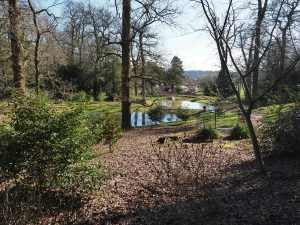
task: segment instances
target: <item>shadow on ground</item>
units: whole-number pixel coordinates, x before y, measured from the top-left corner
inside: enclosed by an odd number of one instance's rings
[[[78,224],[135,224],[154,224],[180,224],[184,225],[219,224],[234,224],[238,225],[245,224],[259,224],[263,225],[286,224],[295,225],[300,224],[300,161],[299,157],[294,158],[286,157],[279,157],[265,159],[265,163],[269,173],[269,177],[261,177],[255,171],[255,165],[253,161],[248,161],[241,164],[231,166],[224,171],[219,172],[230,175],[223,178],[217,186],[211,187],[208,195],[204,198],[189,198],[185,199],[183,195],[182,200],[169,204],[159,203],[155,206],[148,206],[146,205],[133,208],[127,213],[118,213],[107,215],[96,215],[91,219]]]

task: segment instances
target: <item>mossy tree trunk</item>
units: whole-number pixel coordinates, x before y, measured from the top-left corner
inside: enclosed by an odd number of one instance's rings
[[[9,0],[9,14],[10,28],[11,50],[11,57],[13,74],[13,78],[14,86],[18,92],[25,93],[25,77],[24,73],[23,56],[23,49],[21,40],[20,29],[20,9],[17,0]]]

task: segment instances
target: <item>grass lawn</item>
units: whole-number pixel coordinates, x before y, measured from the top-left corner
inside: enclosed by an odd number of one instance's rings
[[[176,95],[174,100],[169,100],[170,96],[148,97],[146,101],[147,106],[135,103],[131,105],[131,112],[139,111],[144,112],[148,111],[151,105],[156,102],[172,102],[174,108],[180,107],[182,101],[190,101],[202,103],[209,104],[217,100],[217,97],[211,96],[207,96],[199,95],[195,96],[185,95]],[[208,112],[206,113],[201,113],[197,116],[193,116],[186,122],[179,121],[166,124],[168,125],[193,124],[197,126],[205,125],[215,127],[215,116],[213,112]],[[117,113],[121,113],[121,102],[91,102],[86,104],[87,110],[90,112],[102,112]],[[228,127],[232,127],[236,125],[240,120],[240,115],[234,112],[227,112],[217,116],[217,120],[216,122],[217,128]],[[254,110],[253,112],[257,114],[261,114],[272,120],[272,119],[276,118],[276,111],[281,107],[283,111],[289,111],[294,104],[287,104],[282,106],[276,105],[272,105]],[[7,119],[6,113],[9,113],[10,109],[9,110],[8,102],[4,101],[0,101],[0,123],[5,123]],[[58,103],[52,102],[51,105],[55,110],[63,110],[71,106],[75,106],[79,104],[75,102],[60,102]],[[224,109],[228,109],[233,107],[233,104],[226,103],[221,107]],[[195,111],[191,114],[195,114],[199,111]]]

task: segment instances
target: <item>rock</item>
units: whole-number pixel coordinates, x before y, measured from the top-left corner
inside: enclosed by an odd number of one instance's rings
[[[160,137],[159,139],[158,137],[157,143],[163,144],[164,143],[165,143],[166,138],[164,137]]]
[[[167,140],[174,141],[172,142],[177,141],[178,141],[181,139],[177,136],[167,136],[165,137],[159,137],[156,142],[160,144],[163,144],[167,142]]]

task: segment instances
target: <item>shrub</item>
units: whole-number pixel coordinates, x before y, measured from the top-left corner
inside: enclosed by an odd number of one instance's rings
[[[196,137],[202,140],[207,140],[214,139],[218,138],[218,134],[217,131],[210,126],[206,127],[207,126],[204,126],[200,128],[196,131]]]
[[[234,154],[226,152],[222,145],[205,144],[201,145],[186,144],[181,142],[170,142],[163,144],[153,144],[152,149],[147,156],[148,157],[145,161],[146,165],[151,168],[149,173],[153,179],[148,183],[149,187],[161,192],[170,194],[170,196],[181,196],[186,198],[200,194],[207,197],[212,194],[211,181],[222,175],[219,171],[224,169],[229,166],[230,161],[234,158]]]
[[[8,126],[0,125],[0,181],[3,177],[13,185],[5,185],[0,194],[0,209],[1,213],[0,220],[4,219],[4,224],[38,224],[46,218],[55,216],[64,211],[64,216],[60,218],[65,222],[74,223],[73,219],[82,205],[83,199],[88,197],[90,193],[99,190],[103,180],[108,177],[107,172],[101,163],[93,164],[88,160],[92,157],[91,147],[100,140],[101,127],[103,123],[99,120],[94,121],[93,125],[87,117],[83,106],[65,109],[59,112],[52,110],[43,96],[20,97],[12,104],[12,115]],[[57,223],[63,223],[60,219]]]
[[[84,91],[79,91],[81,92],[76,93],[72,98],[73,101],[82,102],[92,102],[92,96],[91,96]]]
[[[110,114],[106,113],[108,114],[105,114],[101,129],[101,139],[104,143],[105,144],[109,146],[110,151],[112,151],[116,143],[121,136],[122,134],[122,128],[121,130],[119,119],[114,115]]]
[[[176,116],[180,119],[184,121],[187,121],[190,117],[191,116],[190,111],[189,109],[180,108],[176,110]]]
[[[300,108],[296,108],[288,112],[284,112],[280,110],[276,113],[276,119],[266,121],[266,122],[261,128],[259,134],[260,144],[264,152],[268,154],[275,154],[300,153],[299,147],[300,141]]]
[[[67,171],[59,176],[56,182],[55,186],[61,188],[69,193],[75,193],[90,194],[94,192],[95,190],[99,190],[101,185],[103,181],[109,177],[107,173],[105,173],[105,167],[101,163],[93,164],[84,161],[84,162],[79,163],[69,166]]]
[[[151,108],[148,112],[149,118],[154,122],[161,122],[163,119],[165,115],[165,110],[163,106],[159,105],[156,106]]]
[[[236,124],[235,126],[230,132],[229,138],[233,140],[239,140],[244,139],[249,137],[248,132],[247,126],[244,124],[238,124],[240,123]]]
[[[104,144],[109,146],[110,151],[112,151],[114,147],[114,146],[118,140],[122,135],[122,130],[120,126],[120,122],[118,117],[112,114],[106,113],[100,113],[94,112],[89,115],[89,127],[91,128],[91,132],[94,138],[93,139],[95,140],[102,141]]]
[[[108,95],[104,92],[101,92],[98,97],[99,101],[102,102],[106,101],[108,99]]]
[[[57,179],[57,176],[65,171],[69,165],[89,157],[91,147],[93,143],[89,130],[84,121],[84,112],[83,108],[79,107],[58,112],[51,109],[48,104],[44,96],[33,96],[18,98],[13,102],[12,115],[9,129],[5,129],[1,128],[0,143],[0,169],[13,177],[21,177],[26,184],[42,188],[48,186]]]

